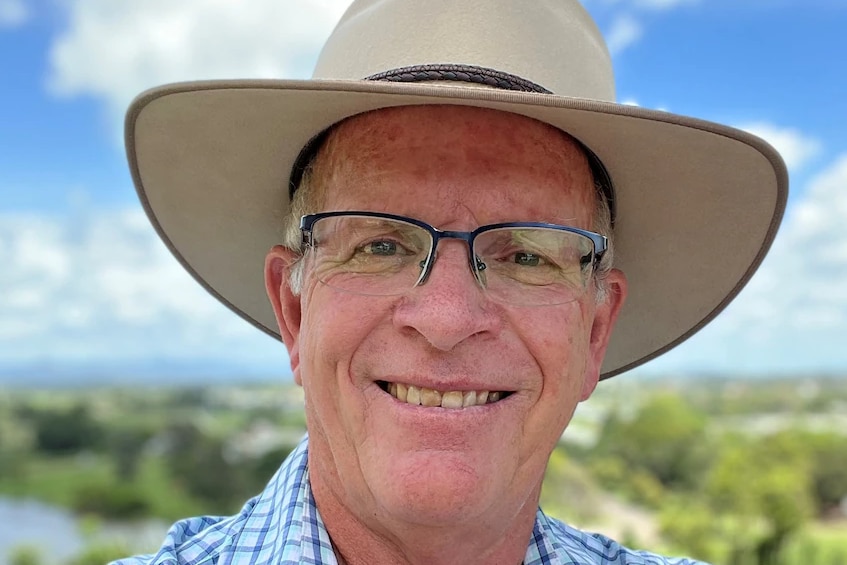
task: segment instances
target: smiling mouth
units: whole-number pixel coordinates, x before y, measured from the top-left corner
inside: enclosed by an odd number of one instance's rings
[[[495,403],[511,395],[512,391],[443,391],[384,381],[376,382],[382,390],[400,401],[408,404],[429,407],[439,407],[449,409],[459,409]]]

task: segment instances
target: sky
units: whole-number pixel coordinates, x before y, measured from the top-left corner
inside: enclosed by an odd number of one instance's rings
[[[123,114],[130,100],[144,89],[167,82],[211,78],[309,78],[320,47],[347,6],[349,0],[126,0],[0,0],[0,375],[10,380],[41,372],[69,375],[83,371],[117,372],[142,379],[151,372],[214,373],[273,378],[290,374],[284,347],[248,325],[210,297],[177,264],[149,226],[135,195],[122,147]],[[754,376],[794,373],[847,374],[847,234],[847,215],[847,0],[584,0],[606,38],[615,67],[618,101],[729,124],[762,136],[782,153],[791,174],[789,206],[773,249],[750,284],[714,322],[678,348],[633,372],[643,374],[732,372]]]

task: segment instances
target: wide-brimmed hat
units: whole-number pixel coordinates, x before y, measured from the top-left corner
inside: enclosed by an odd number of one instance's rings
[[[403,105],[446,104],[490,108],[532,117],[570,133],[596,155],[611,180],[615,212],[615,265],[629,277],[629,295],[614,330],[602,370],[604,379],[641,364],[678,345],[714,318],[739,292],[757,268],[775,236],[786,203],[788,179],[784,163],[776,151],[763,140],[733,128],[688,117],[616,103],[610,56],[597,27],[577,0],[356,0],[347,10],[322,51],[312,80],[225,80],[167,85],[144,92],[131,104],[126,121],[126,144],[131,171],[140,199],[154,227],[178,260],[211,294],[256,327],[279,339],[275,318],[265,292],[263,268],[266,251],[282,241],[282,220],[289,208],[289,184],[296,159],[313,138],[345,118],[368,111]]]

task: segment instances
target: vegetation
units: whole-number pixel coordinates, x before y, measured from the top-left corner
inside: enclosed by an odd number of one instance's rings
[[[594,399],[579,409],[572,425],[551,458],[542,495],[544,510],[579,526],[603,531],[629,545],[686,555],[723,565],[847,565],[847,385],[842,379],[734,380],[614,381],[601,385]],[[10,390],[0,394],[0,497],[36,498],[106,524],[155,518],[167,521],[198,514],[231,514],[263,487],[305,431],[301,391],[294,386],[270,385],[239,388],[53,391]],[[132,541],[104,538],[94,527],[88,536],[89,546],[63,565],[101,564],[122,555],[156,548],[134,546]],[[7,556],[11,565],[38,565],[53,561],[36,547],[20,546]]]

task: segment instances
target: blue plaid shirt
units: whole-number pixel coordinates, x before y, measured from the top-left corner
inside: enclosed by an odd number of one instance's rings
[[[304,439],[285,461],[262,493],[249,501],[238,515],[230,517],[200,517],[183,520],[173,525],[158,553],[119,560],[110,565],[120,565],[338,565],[331,542],[314,500],[308,479],[307,456],[308,439]],[[648,552],[630,550],[601,535],[583,532],[546,516],[539,508],[523,565],[706,565],[692,560],[672,560]]]

